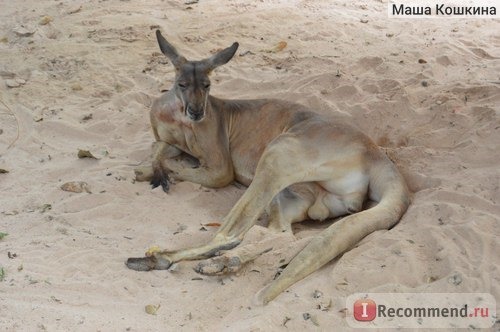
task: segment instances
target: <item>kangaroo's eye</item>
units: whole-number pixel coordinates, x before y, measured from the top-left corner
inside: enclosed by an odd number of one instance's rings
[[[210,83],[206,83],[204,86],[205,90],[206,89],[210,88]]]
[[[182,89],[184,89],[188,86],[184,83],[178,83],[178,87]]]

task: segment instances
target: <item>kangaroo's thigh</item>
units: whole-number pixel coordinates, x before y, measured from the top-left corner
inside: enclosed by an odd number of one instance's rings
[[[269,228],[272,230],[282,232],[291,232],[291,224],[309,219],[308,211],[314,203],[321,189],[316,183],[312,182],[306,183],[299,183],[291,185],[283,190],[275,196],[269,207]]]

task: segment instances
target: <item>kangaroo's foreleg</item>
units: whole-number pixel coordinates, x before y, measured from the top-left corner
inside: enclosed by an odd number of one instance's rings
[[[168,172],[163,169],[162,164],[163,159],[176,157],[182,152],[173,146],[161,141],[153,142],[153,148],[152,146],[153,153],[152,157],[153,161],[151,165],[143,165],[139,166],[134,169],[135,176],[135,180],[139,182],[150,182],[153,187],[154,188],[162,184],[163,190],[167,192],[169,188],[168,181]]]
[[[212,158],[216,160],[199,160],[196,165],[192,165],[186,164],[185,160],[177,158],[165,159],[163,161],[163,167],[171,171],[170,175],[175,179],[197,183],[207,187],[224,187],[233,181],[234,177],[232,166],[230,161],[222,157],[220,158]]]
[[[199,166],[199,161],[192,156],[165,142],[158,141],[158,142],[153,143],[153,163],[150,165],[145,165],[139,166],[134,169],[135,176],[135,180],[139,182],[151,182],[155,176],[155,187],[162,183],[161,176],[162,173],[166,173],[168,177],[169,170],[163,165],[165,160],[170,159],[175,159],[184,164],[184,167],[191,168],[195,168]],[[154,168],[156,171],[156,176]]]
[[[174,146],[162,141],[156,141],[153,145],[153,157],[152,168],[153,174],[150,182],[154,189],[155,188],[161,185],[164,191],[168,193],[169,187],[169,179],[168,170],[164,168],[163,161],[169,159],[174,158],[182,154],[182,151]]]

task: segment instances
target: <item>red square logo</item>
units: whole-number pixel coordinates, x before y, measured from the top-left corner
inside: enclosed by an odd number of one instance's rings
[[[371,321],[375,319],[376,317],[376,305],[374,301],[370,299],[360,299],[355,302],[353,306],[353,310],[354,318],[358,321]]]

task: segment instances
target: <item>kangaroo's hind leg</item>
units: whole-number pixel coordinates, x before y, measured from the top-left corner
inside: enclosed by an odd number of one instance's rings
[[[311,161],[295,157],[304,153],[309,147],[301,145],[297,146],[297,139],[292,135],[283,135],[270,144],[266,149],[258,164],[255,176],[250,186],[225,218],[217,233],[209,243],[201,246],[172,251],[156,251],[147,257],[137,258],[131,258],[127,260],[127,266],[132,269],[137,270],[163,269],[168,267],[171,263],[183,260],[193,260],[210,258],[225,250],[232,249],[241,243],[245,234],[256,222],[258,218],[271,203],[274,197],[287,187],[304,179],[309,175],[307,170],[311,165]],[[314,174],[322,178],[326,178],[327,174]],[[285,152],[295,150],[294,154]]]
[[[214,257],[200,262],[195,269],[199,273],[206,275],[218,275],[228,273],[236,272],[247,263],[252,261],[261,255],[277,247],[282,247],[295,241],[290,224],[308,219],[308,211],[315,201],[318,189],[316,184],[312,183],[293,184],[283,190],[275,196],[270,205],[268,213],[269,217],[269,223],[268,230],[255,226],[250,229],[244,240],[247,243],[225,252],[220,256]],[[304,247],[305,243],[302,245],[297,245],[290,246],[294,250],[286,250],[283,256],[277,257],[278,261],[288,261]]]

